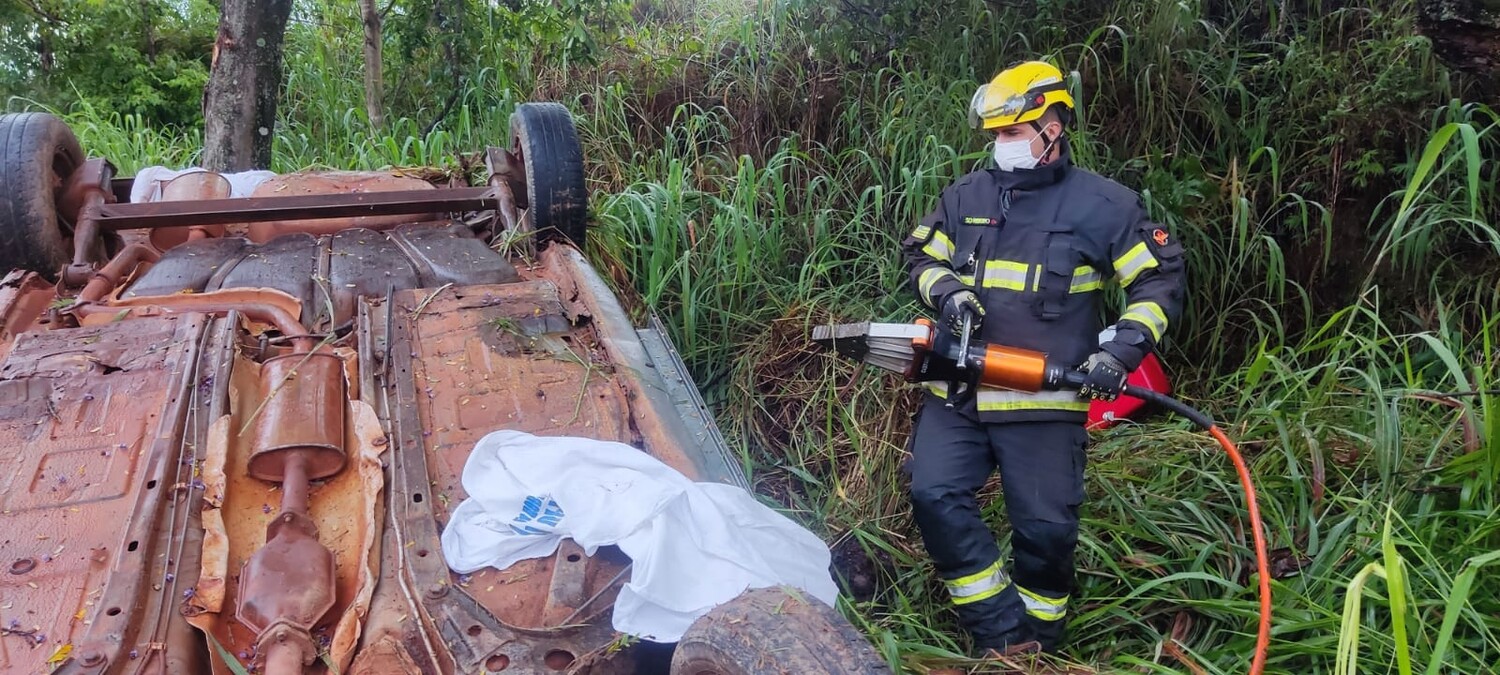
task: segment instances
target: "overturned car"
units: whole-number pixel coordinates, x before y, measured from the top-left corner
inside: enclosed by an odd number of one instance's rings
[[[194,171],[153,186],[118,177],[106,159],[87,158],[62,120],[40,112],[0,116],[0,514],[0,670],[10,672],[123,673],[869,673],[889,671],[859,634],[826,604],[782,587],[750,590],[697,620],[679,642],[656,649],[613,631],[609,613],[631,560],[607,547],[592,556],[567,541],[553,555],[463,576],[449,570],[438,537],[464,492],[460,474],[476,441],[497,428],[624,442],[695,480],[747,485],[667,335],[651,318],[638,328],[579,248],[588,232],[582,156],[567,109],[555,104],[523,104],[513,116],[510,144],[485,151],[486,184],[445,187],[391,172],[271,176],[242,198],[224,175]]]

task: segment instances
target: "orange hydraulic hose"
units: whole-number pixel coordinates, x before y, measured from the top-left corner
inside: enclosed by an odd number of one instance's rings
[[[1209,432],[1223,448],[1234,465],[1244,492],[1251,529],[1258,574],[1259,610],[1259,622],[1254,653],[1249,671],[1250,675],[1261,675],[1264,671],[1269,644],[1272,609],[1268,555],[1255,489],[1248,467],[1233,441],[1214,422],[1209,416],[1168,395],[1143,387],[1125,385],[1123,393],[1164,407],[1190,420],[1197,426]],[[1082,375],[1075,370],[1057,377],[1058,386],[1076,388],[1082,384]]]
[[[1246,464],[1234,443],[1216,424],[1208,428],[1208,432],[1218,441],[1230,458],[1235,467],[1245,495],[1252,533],[1259,581],[1259,624],[1255,650],[1250,670],[1250,675],[1259,675],[1263,672],[1269,644],[1270,623],[1272,612],[1268,557],[1256,495],[1256,491]]]

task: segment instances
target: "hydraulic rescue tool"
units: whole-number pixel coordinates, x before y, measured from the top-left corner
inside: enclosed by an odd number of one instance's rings
[[[1072,366],[1049,362],[1044,353],[996,344],[970,344],[974,317],[966,313],[956,335],[924,318],[910,324],[868,322],[813,327],[813,341],[848,358],[903,375],[910,382],[947,382],[948,407],[960,406],[982,386],[1025,392],[1077,390],[1085,383],[1086,375]],[[1211,434],[1227,453],[1235,467],[1245,493],[1259,577],[1259,621],[1256,646],[1250,670],[1251,675],[1263,673],[1268,645],[1271,613],[1270,576],[1266,548],[1254,485],[1248,470],[1234,443],[1207,415],[1167,395],[1145,388],[1126,384],[1123,393],[1176,412]]]

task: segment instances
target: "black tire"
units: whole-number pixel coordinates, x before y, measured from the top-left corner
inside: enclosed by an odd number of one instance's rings
[[[512,152],[521,157],[524,163],[525,185],[524,195],[518,194],[516,198],[526,200],[521,206],[529,211],[533,228],[541,242],[565,238],[581,249],[585,244],[588,194],[585,187],[582,151],[570,113],[563,105],[555,103],[526,103],[518,106],[510,121]]]
[[[62,184],[83,161],[83,152],[75,136],[63,121],[49,113],[0,114],[0,277],[14,269],[28,269],[55,280],[57,273],[73,259],[70,242],[73,223],[58,213],[57,204]]]
[[[864,637],[831,607],[795,589],[766,588],[749,591],[695,621],[678,643],[672,660],[671,675],[797,675],[817,673],[832,675],[888,675],[892,672]]]

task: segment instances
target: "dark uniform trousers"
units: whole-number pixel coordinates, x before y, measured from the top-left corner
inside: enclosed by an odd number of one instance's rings
[[[1081,423],[1064,421],[978,422],[968,410],[946,408],[943,399],[927,394],[914,431],[909,464],[914,515],[927,551],[949,592],[962,625],[972,635],[976,647],[1001,649],[1034,639],[1050,652],[1062,641],[1067,602],[1074,586],[1074,552],[1078,538],[1079,508],[1084,496],[1087,432]],[[981,516],[977,494],[998,467],[1007,515],[1011,527],[1012,563],[1007,573],[994,535]]]

